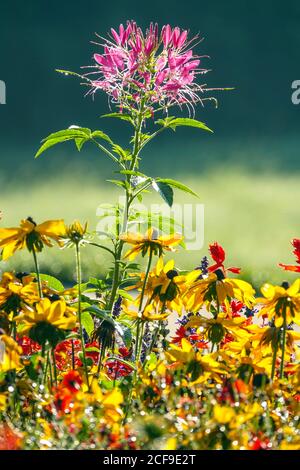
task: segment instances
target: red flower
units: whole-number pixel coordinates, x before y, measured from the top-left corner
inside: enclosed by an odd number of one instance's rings
[[[231,306],[231,310],[232,316],[233,318],[241,316],[239,312],[243,309],[244,305],[242,302],[234,300],[232,300],[230,306]]]
[[[296,262],[298,265],[299,266],[293,265],[288,265],[280,263],[279,262],[279,266],[283,268],[284,270],[289,271],[296,272],[300,272],[300,239],[295,239],[297,238],[293,239],[291,243],[294,248],[293,253],[294,254],[296,258]]]
[[[177,344],[181,345],[181,341],[188,336],[188,333],[184,326],[182,324],[176,331],[176,336],[173,337],[171,341],[173,344]]]
[[[22,441],[22,434],[16,431],[6,423],[2,423],[1,425],[0,423],[0,450],[20,450]]]
[[[125,358],[130,356],[133,353],[126,347],[120,347],[119,350],[120,355]]]
[[[69,411],[70,411],[70,405],[72,402],[72,395],[68,390],[64,389],[58,389],[58,390],[54,397],[54,404],[58,412],[65,413]]]
[[[29,337],[25,336],[24,336],[21,338],[17,336],[16,341],[17,339],[18,344],[21,346],[23,355],[28,356],[29,356],[40,351],[41,350],[41,346],[36,342],[30,339]]]
[[[221,245],[220,246],[217,242],[213,242],[215,243],[209,245],[209,250],[212,258],[215,262],[215,264],[209,267],[208,270],[209,272],[213,272],[217,270],[218,269],[222,269],[225,274],[227,272],[225,271],[229,271],[236,274],[240,273],[240,268],[234,267],[225,268],[224,263],[226,255],[224,250]]]
[[[270,442],[268,438],[263,438],[256,436],[254,436],[251,441],[249,446],[249,450],[268,450],[269,448],[269,444]],[[260,437],[260,435],[262,433],[258,433]]]
[[[76,371],[72,370],[65,374],[63,378],[62,385],[68,389],[71,393],[76,393],[80,390],[82,382],[83,382],[81,377],[79,373]]]
[[[99,359],[99,343],[96,341],[94,341],[90,343],[87,343],[85,347],[86,349],[86,357],[91,358],[95,364],[97,364]],[[95,348],[98,350],[96,351],[88,351],[89,348]]]
[[[107,373],[110,378],[115,380],[121,377],[125,377],[130,374],[133,370],[133,368],[129,364],[125,364],[117,359],[114,359],[116,360],[106,362]]]
[[[74,353],[74,357],[75,367],[80,367],[82,364],[81,360],[78,357],[78,352],[81,351],[81,345],[80,340],[76,339],[70,340],[72,339],[68,339],[63,341],[56,346],[55,351],[55,357],[56,365],[59,370],[65,370],[69,368],[71,369],[73,366],[72,361],[73,363],[73,351]],[[73,341],[73,346],[72,344]]]

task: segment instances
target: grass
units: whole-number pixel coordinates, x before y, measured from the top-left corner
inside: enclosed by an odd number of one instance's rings
[[[285,175],[283,179],[280,174],[251,174],[244,171],[230,168],[217,172],[207,172],[197,177],[186,175],[179,179],[200,194],[200,201],[180,192],[175,192],[175,203],[203,203],[205,208],[204,247],[198,251],[180,252],[175,255],[179,268],[189,269],[195,267],[206,253],[208,244],[216,240],[223,245],[228,255],[227,265],[234,265],[242,267],[244,278],[249,279],[256,285],[260,285],[263,281],[281,282],[284,277],[292,280],[293,276],[283,272],[277,266],[277,262],[289,262],[293,260],[289,242],[292,237],[300,236],[299,215],[300,186],[298,174]],[[30,187],[12,185],[2,188],[0,206],[4,216],[0,226],[13,226],[18,224],[20,219],[31,215],[37,222],[55,218],[64,218],[68,223],[77,218],[82,221],[88,220],[90,229],[95,230],[97,222],[96,210],[99,204],[116,201],[119,193],[110,183],[103,182],[100,174],[98,179],[87,174],[83,181],[81,174],[72,175],[60,173],[57,177],[33,183]],[[56,248],[45,250],[39,257],[42,271],[62,276],[69,283],[74,277],[74,268],[73,253],[69,250],[61,251]],[[102,275],[107,271],[110,261],[109,254],[88,246],[83,253],[84,275]],[[15,269],[25,271],[33,268],[31,256],[24,251],[19,253],[7,263],[0,262],[0,270]],[[150,196],[147,201],[160,203],[159,196]]]

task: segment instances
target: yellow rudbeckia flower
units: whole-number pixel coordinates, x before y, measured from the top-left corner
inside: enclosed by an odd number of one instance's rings
[[[72,330],[76,325],[76,315],[73,309],[68,306],[64,300],[59,300],[51,303],[51,301],[47,298],[45,298],[36,304],[34,308],[28,307],[15,319],[19,326],[18,331],[20,335],[28,335],[33,339],[37,341],[42,345],[46,338],[51,342],[52,335],[56,337],[57,330]]]
[[[120,240],[134,246],[125,254],[125,258],[132,260],[140,253],[144,256],[152,251],[155,254],[161,256],[164,250],[169,251],[174,251],[174,246],[178,245],[182,240],[182,235],[175,233],[171,235],[167,236],[158,236],[158,231],[152,228],[148,230],[146,234],[144,235],[137,233],[126,233],[119,236]]]
[[[285,321],[288,324],[292,322],[300,325],[300,279],[297,279],[290,287],[287,282],[280,286],[276,286],[269,284],[264,284],[261,290],[264,297],[257,299],[257,304],[262,305],[262,307],[259,312],[259,316],[266,315],[269,320],[274,319],[276,327],[281,327]]]
[[[179,314],[181,314],[184,307],[181,295],[183,291],[180,281],[181,277],[175,269],[175,264],[174,260],[169,260],[165,265],[162,257],[161,256],[153,270],[149,272],[144,293],[150,299],[152,304],[160,310],[164,310],[175,311]],[[140,274],[134,274],[134,276],[139,276],[140,280],[134,285],[126,289],[131,290],[136,289],[141,292],[143,286],[146,273],[142,273]],[[141,293],[136,299],[135,303],[139,305],[141,297]]]
[[[246,320],[242,317],[232,318],[234,319],[228,319],[224,318],[224,315],[218,315],[218,318],[207,318],[200,316],[192,316],[188,322],[187,327],[199,327],[203,331],[206,336],[208,340],[215,344],[220,343],[227,332],[235,338],[243,338],[250,335],[246,330],[245,331],[242,327]]]
[[[214,273],[210,274],[207,278],[201,279],[194,281],[195,274],[195,272],[190,273],[191,280],[193,281],[192,285],[188,287],[184,295],[186,307],[187,310],[193,312],[198,312],[204,304],[209,307],[213,302],[220,306],[229,299],[235,299],[242,302],[248,307],[252,306],[254,302],[254,296],[255,292],[250,284],[242,280],[237,279],[225,278],[223,274],[219,269]],[[188,280],[189,274],[186,279]]]
[[[10,337],[4,334],[0,336],[0,372],[6,372],[10,370],[17,369],[21,368],[20,360],[20,356],[22,353],[22,348]]]
[[[181,347],[171,344],[168,350],[165,354],[168,360],[178,366],[187,365],[187,374],[191,374],[191,381],[197,383],[201,383],[209,378],[213,378],[218,381],[220,380],[220,375],[226,373],[226,370],[215,360],[211,354],[203,355],[198,351],[196,351],[191,343],[187,339],[182,339],[181,343]]]
[[[17,251],[27,247],[29,251],[35,250],[37,251],[41,251],[44,245],[52,246],[51,240],[58,242],[61,237],[65,234],[65,226],[63,220],[57,220],[47,221],[41,224],[37,225],[31,217],[30,217],[25,220],[21,220],[20,227],[10,228],[0,228],[0,248],[2,248],[2,256],[3,260],[7,260],[11,256]]]

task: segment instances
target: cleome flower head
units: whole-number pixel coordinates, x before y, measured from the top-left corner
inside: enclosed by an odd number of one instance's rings
[[[202,67],[201,61],[204,56],[194,55],[193,47],[200,41],[198,35],[192,38],[188,38],[188,31],[166,25],[159,31],[157,23],[151,23],[145,33],[134,21],[128,21],[126,26],[120,25],[117,31],[112,28],[110,38],[101,38],[102,53],[95,53],[93,57],[95,64],[89,68],[94,69],[83,76],[91,87],[90,93],[94,94],[99,90],[106,92],[116,104],[122,108],[130,108],[142,106],[152,114],[155,108],[166,110],[175,105],[186,105],[189,109],[193,109],[195,104],[202,103],[206,100],[215,98],[207,97],[205,93],[212,90],[206,88],[205,84],[200,85],[197,81],[198,76],[205,74],[209,71]]]

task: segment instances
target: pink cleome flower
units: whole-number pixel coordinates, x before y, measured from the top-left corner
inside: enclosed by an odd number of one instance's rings
[[[112,29],[110,39],[101,38],[103,50],[102,54],[94,54],[95,65],[91,66],[94,70],[84,75],[91,88],[89,93],[94,94],[97,90],[102,90],[110,96],[113,102],[119,105],[121,111],[125,109],[143,108],[153,114],[155,109],[165,110],[175,105],[186,105],[192,112],[195,104],[199,102],[203,104],[205,100],[214,98],[204,96],[205,92],[213,90],[196,82],[197,75],[208,73],[208,70],[200,67],[201,57],[194,55],[192,48],[199,39],[198,35],[190,40],[188,38],[188,31],[176,27],[172,29],[170,25],[164,25],[160,33],[157,24],[151,23],[145,34],[142,31],[134,21],[128,21],[126,27],[121,24],[118,30]]]

